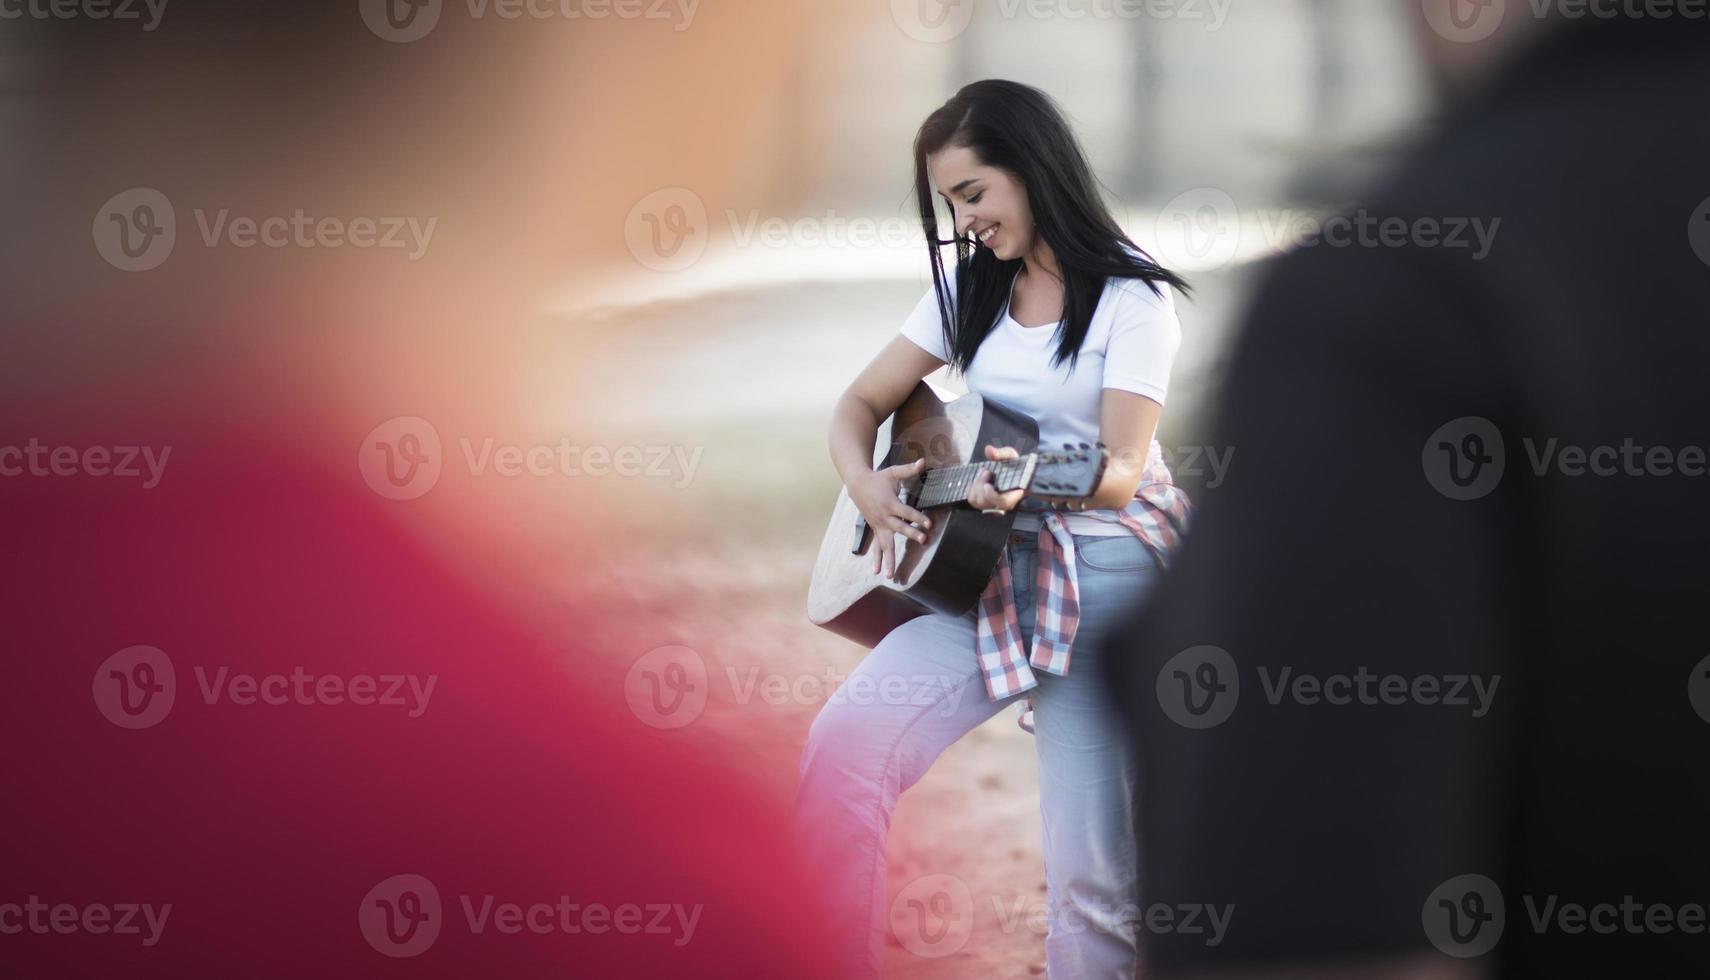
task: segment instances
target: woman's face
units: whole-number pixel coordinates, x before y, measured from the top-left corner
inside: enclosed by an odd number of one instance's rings
[[[950,204],[956,235],[973,238],[977,245],[991,250],[997,259],[1012,260],[1026,255],[1032,247],[1034,228],[1025,187],[1005,171],[979,163],[971,148],[951,146],[927,157],[928,174],[935,191]]]

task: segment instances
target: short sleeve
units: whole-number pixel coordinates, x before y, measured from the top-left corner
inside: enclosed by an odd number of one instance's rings
[[[950,358],[945,345],[935,289],[929,284],[923,296],[904,322],[900,331],[902,335],[941,361],[948,363]],[[946,270],[947,282],[950,293],[954,297],[956,278],[956,270],[952,267]]]
[[[1174,360],[1181,341],[1181,331],[1169,285],[1158,283],[1162,296],[1155,293],[1142,281],[1119,283],[1113,297],[1115,306],[1105,358],[1102,387],[1135,392],[1163,405]]]

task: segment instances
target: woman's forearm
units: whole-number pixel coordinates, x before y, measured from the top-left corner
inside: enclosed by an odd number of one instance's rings
[[[870,406],[846,391],[840,398],[834,408],[829,435],[829,446],[831,458],[841,480],[847,485],[855,477],[873,470],[873,460],[879,422]]]

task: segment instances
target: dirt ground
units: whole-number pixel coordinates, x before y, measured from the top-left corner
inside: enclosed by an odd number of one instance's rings
[[[819,541],[796,534],[779,541],[708,540],[699,554],[633,555],[633,565],[606,578],[611,600],[633,608],[632,622],[602,645],[630,650],[685,645],[705,663],[710,697],[692,736],[741,740],[748,778],[755,779],[782,806],[788,806],[807,729],[823,700],[868,651],[808,623],[802,608],[807,578]],[[887,933],[885,976],[899,978],[1025,978],[1043,973],[1043,933],[1032,930],[1026,914],[1045,897],[1032,737],[1016,726],[1017,709],[1004,711],[948,749],[921,782],[903,795],[894,814],[888,854],[887,904],[899,918],[899,928]],[[919,924],[909,902],[925,893],[927,914],[949,911]],[[963,930],[938,938],[930,933],[940,925]],[[933,891],[953,899],[943,908],[929,900]]]

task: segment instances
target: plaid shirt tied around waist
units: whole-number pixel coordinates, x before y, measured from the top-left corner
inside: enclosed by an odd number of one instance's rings
[[[1060,676],[1068,673],[1071,649],[1079,619],[1078,580],[1073,539],[1060,512],[1042,508],[1035,581],[1036,613],[1030,656],[1025,651],[1018,624],[1007,547],[1001,552],[997,568],[978,601],[976,651],[989,699],[996,701],[1037,687],[1036,669]],[[1173,484],[1168,468],[1160,458],[1149,463],[1132,500],[1115,514],[1118,521],[1141,540],[1163,567],[1185,533],[1192,506],[1185,492]],[[1023,729],[1032,732],[1025,716],[1020,719]]]

